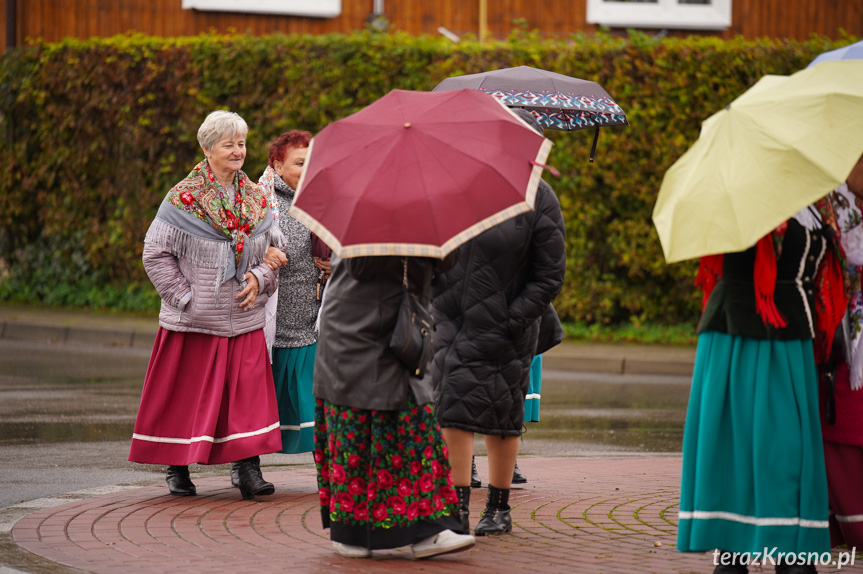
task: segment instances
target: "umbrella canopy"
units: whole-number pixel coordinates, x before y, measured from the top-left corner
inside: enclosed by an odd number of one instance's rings
[[[471,90],[441,93],[395,90],[362,110],[325,127],[311,142],[290,215],[305,224],[331,247],[340,258],[374,255],[426,256],[443,258],[462,243],[505,220],[532,209],[543,166],[552,144],[504,106],[486,94]]]
[[[463,89],[479,90],[492,95],[507,106],[530,109],[544,128],[568,131],[607,126],[629,125],[622,109],[598,83],[526,66],[520,66],[480,73],[446,78],[432,90],[436,92]]]
[[[844,181],[863,151],[863,60],[824,62],[789,76],[765,76],[723,110],[704,121],[699,139],[665,173],[652,217],[668,263],[711,254],[742,251],[801,209],[824,196]]]
[[[822,53],[811,62],[808,67],[827,61],[863,59],[863,41],[859,41],[859,42],[834,50]]]

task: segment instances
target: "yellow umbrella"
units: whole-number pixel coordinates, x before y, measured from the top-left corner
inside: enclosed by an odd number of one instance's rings
[[[714,254],[745,250],[799,210],[821,198],[843,182],[863,152],[863,60],[823,62],[789,76],[765,76],[728,106],[703,122],[699,139],[666,171],[653,212],[653,219],[668,263]]]

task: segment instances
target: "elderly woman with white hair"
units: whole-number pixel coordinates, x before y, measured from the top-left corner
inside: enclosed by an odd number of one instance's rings
[[[167,482],[171,494],[182,496],[197,494],[187,465],[234,463],[243,500],[274,492],[274,487],[261,477],[259,455],[281,449],[279,415],[263,328],[265,322],[264,307],[278,280],[275,271],[284,261],[267,248],[285,243],[262,189],[241,170],[246,154],[247,123],[237,114],[218,110],[208,116],[198,130],[198,141],[206,157],[180,182],[167,193],[146,235],[142,263],[161,298],[160,325],[147,371],[129,457],[130,462],[167,465]]]

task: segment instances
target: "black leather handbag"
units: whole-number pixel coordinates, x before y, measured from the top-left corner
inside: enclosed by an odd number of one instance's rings
[[[427,308],[408,290],[407,269],[407,258],[404,262],[403,293],[390,343],[390,348],[396,356],[410,371],[413,377],[422,378],[427,364],[431,357],[432,351],[432,336],[433,320]]]

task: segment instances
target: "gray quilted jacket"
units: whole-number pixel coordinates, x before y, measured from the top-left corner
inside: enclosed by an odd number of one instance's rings
[[[268,245],[283,247],[284,237],[275,224],[246,241],[244,268],[256,276],[260,290],[252,309],[243,311],[235,298],[243,289],[235,276],[222,283],[227,244],[204,240],[181,231],[157,217],[148,230],[143,253],[143,263],[146,273],[161,297],[160,326],[171,331],[197,332],[226,337],[232,337],[263,328],[265,321],[264,306],[277,285],[277,274],[262,261]]]

